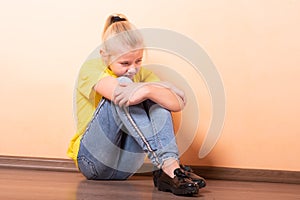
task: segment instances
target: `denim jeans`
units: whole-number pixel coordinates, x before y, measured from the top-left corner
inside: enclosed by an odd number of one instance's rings
[[[142,166],[146,154],[156,168],[160,168],[164,161],[171,158],[178,160],[179,155],[174,133],[171,112],[163,108],[149,99],[139,104],[127,107],[119,107],[107,99],[103,98],[99,104],[81,140],[78,156],[78,166],[82,174],[88,179],[115,179],[122,180],[126,179],[136,172]],[[125,82],[132,80],[125,78]],[[118,79],[123,81],[124,79]]]

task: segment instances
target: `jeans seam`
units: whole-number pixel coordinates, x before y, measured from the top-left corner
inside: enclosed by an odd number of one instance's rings
[[[124,106],[123,109],[125,113],[125,115],[128,119],[130,123],[141,138],[143,142],[146,146],[148,150],[148,151],[152,153],[158,165],[160,164],[159,159],[155,152],[154,151],[151,147],[151,145],[150,145],[141,131],[135,123],[127,109]]]

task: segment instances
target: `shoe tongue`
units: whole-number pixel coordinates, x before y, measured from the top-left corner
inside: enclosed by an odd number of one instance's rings
[[[174,170],[174,175],[181,178],[187,178],[187,177],[183,171],[179,168],[178,168]]]

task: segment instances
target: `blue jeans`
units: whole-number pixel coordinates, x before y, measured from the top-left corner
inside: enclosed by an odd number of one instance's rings
[[[119,107],[107,99],[103,98],[99,104],[90,123],[89,124],[81,140],[78,156],[78,166],[82,174],[88,179],[114,179],[123,180],[128,178],[136,172],[142,165],[146,154],[155,167],[161,167],[164,161],[170,158],[178,160],[179,154],[174,134],[171,113],[154,102],[147,100],[139,104],[127,107]],[[131,81],[129,79],[125,81]]]

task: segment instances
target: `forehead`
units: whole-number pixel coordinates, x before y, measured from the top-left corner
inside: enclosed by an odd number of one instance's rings
[[[118,58],[116,59],[119,60],[132,60],[137,59],[143,56],[143,50],[141,49],[137,50],[136,50],[128,52],[122,55]]]

